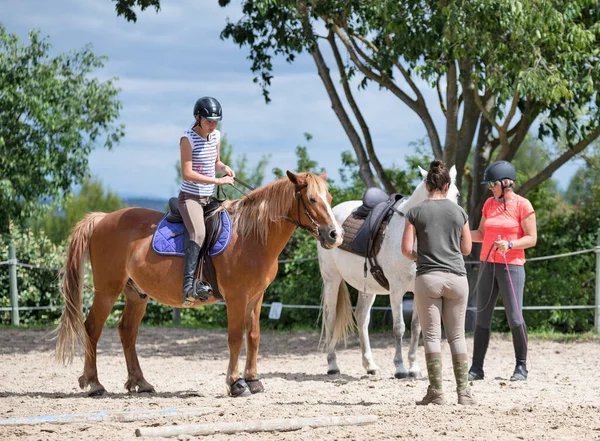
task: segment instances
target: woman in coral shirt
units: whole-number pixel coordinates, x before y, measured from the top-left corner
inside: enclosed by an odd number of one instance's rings
[[[516,361],[514,372],[510,379],[514,381],[526,380],[528,373],[526,366],[527,352],[527,328],[522,315],[524,285],[525,281],[525,250],[536,245],[537,237],[535,212],[529,200],[513,192],[517,172],[508,161],[496,161],[485,169],[484,180],[494,195],[485,202],[482,212],[482,218],[478,229],[471,232],[473,242],[483,242],[480,258],[481,262],[477,296],[477,314],[472,363],[469,373],[469,380],[482,380],[484,376],[483,365],[489,342],[493,312],[500,292],[502,298],[512,337]]]

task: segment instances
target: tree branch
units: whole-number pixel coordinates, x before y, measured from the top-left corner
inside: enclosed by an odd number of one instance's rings
[[[369,128],[353,96],[349,86],[349,82],[343,62],[337,45],[335,41],[335,34],[331,30],[326,38],[330,44],[337,66],[340,73],[342,86],[348,102],[357,120],[363,134],[369,159],[386,191],[391,194],[396,191],[379,160],[375,152],[372,141]]]
[[[517,191],[521,195],[525,195],[534,188],[542,183],[551,177],[555,171],[563,165],[570,159],[582,151],[598,138],[600,135],[600,126],[598,126],[583,139],[556,159],[543,170],[535,176],[524,183]]]
[[[446,75],[447,79],[446,97],[447,107],[447,112],[446,135],[444,150],[444,162],[449,166],[453,165],[455,161],[455,154],[458,136],[458,104],[457,96],[458,92],[456,63],[453,61],[448,65],[448,70]]]
[[[369,165],[369,161],[365,152],[363,144],[344,108],[329,73],[329,69],[319,48],[318,44],[315,42],[310,46],[309,51],[313,58],[317,67],[318,73],[324,85],[330,99],[333,109],[349,139],[355,151],[359,165],[359,175],[368,187],[372,187],[377,186]],[[314,36],[307,9],[306,2],[301,2],[298,7],[298,10],[302,19],[303,30],[308,39]]]
[[[403,91],[386,75],[380,75],[367,68],[359,59],[347,34],[336,24],[332,24],[332,29],[342,42],[346,48],[353,62],[364,75],[389,90],[402,101],[421,118],[427,130],[435,157],[441,160],[442,156],[442,151],[438,134],[430,114],[425,103],[412,99]]]
[[[447,112],[446,108],[444,104],[444,100],[441,91],[440,83],[441,79],[440,75],[437,79],[436,84],[436,88],[440,107],[445,117],[446,115],[447,117]]]

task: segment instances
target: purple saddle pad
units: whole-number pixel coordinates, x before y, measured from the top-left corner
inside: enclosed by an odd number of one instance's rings
[[[152,241],[152,245],[155,252],[161,255],[167,255],[184,256],[184,231],[185,227],[183,223],[173,223],[166,220],[167,212],[163,217],[158,224]],[[224,210],[220,212],[222,224],[222,231],[218,239],[208,252],[208,256],[217,256],[223,252],[229,244],[231,237],[232,222],[228,212]]]

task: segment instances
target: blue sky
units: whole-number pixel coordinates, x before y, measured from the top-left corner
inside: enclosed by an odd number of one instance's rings
[[[233,42],[220,40],[219,35],[228,18],[234,22],[242,16],[238,2],[222,9],[216,0],[165,0],[158,15],[152,8],[139,14],[137,24],[116,16],[113,1],[106,0],[0,0],[1,20],[8,32],[16,33],[24,42],[30,29],[37,28],[50,37],[55,53],[81,48],[90,42],[96,54],[108,57],[105,68],[96,75],[103,79],[118,77],[119,97],[123,104],[120,121],[126,125],[126,134],[121,143],[111,151],[99,148],[90,155],[90,173],[101,179],[104,185],[124,197],[134,196],[166,198],[177,194],[175,163],[179,156],[179,137],[191,125],[193,104],[201,95],[215,96],[222,104],[224,117],[222,129],[237,154],[247,154],[250,164],[256,163],[264,153],[270,155],[269,168],[294,169],[296,162],[295,149],[296,145],[306,145],[310,156],[326,169],[331,176],[337,179],[341,152],[352,148],[335,115],[311,57],[302,55],[292,66],[278,59],[271,91],[271,104],[265,104],[260,87],[252,81],[246,49],[240,49]],[[356,98],[369,124],[377,153],[385,166],[404,165],[404,156],[411,151],[410,143],[426,136],[423,124],[416,115],[390,94],[371,87],[365,91],[357,91]],[[439,130],[444,122],[434,91],[426,90],[424,94]],[[577,166],[568,163],[554,175],[564,187]],[[304,132],[312,134],[314,138],[306,144]]]

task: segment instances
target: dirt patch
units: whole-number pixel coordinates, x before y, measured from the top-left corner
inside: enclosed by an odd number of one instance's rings
[[[600,348],[597,342],[561,343],[534,340],[530,342],[529,380],[523,384],[507,381],[513,369],[513,352],[510,340],[493,336],[485,368],[486,379],[472,385],[479,406],[467,407],[457,406],[448,348],[444,343],[444,385],[450,404],[443,406],[414,406],[426,390],[427,380],[397,380],[393,378],[393,340],[391,334],[372,335],[373,353],[381,369],[378,376],[367,376],[364,371],[356,338],[337,354],[341,375],[327,376],[326,356],[318,348],[319,335],[315,332],[263,333],[259,358],[259,371],[267,392],[249,397],[233,399],[226,396],[224,381],[228,358],[226,332],[172,328],[141,328],[138,346],[140,362],[146,378],[156,388],[157,394],[129,394],[122,388],[128,374],[116,329],[105,329],[99,345],[98,365],[99,379],[107,389],[108,396],[89,399],[76,383],[83,367],[83,359],[76,359],[72,366],[66,367],[56,364],[51,356],[53,345],[44,331],[0,330],[0,418],[196,407],[215,407],[216,412],[206,416],[190,417],[164,417],[149,421],[125,423],[102,422],[56,425],[47,423],[31,426],[0,426],[0,440],[134,440],[137,427],[329,416],[378,415],[378,423],[366,426],[326,427],[288,432],[207,436],[200,439],[223,440],[246,440],[251,439],[300,441],[313,440],[504,440],[600,440]],[[425,370],[423,350],[421,346],[417,355],[421,368]],[[198,439],[181,434],[177,439]]]

